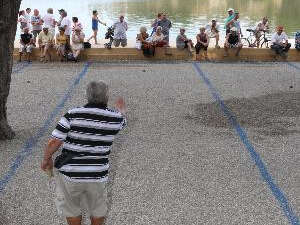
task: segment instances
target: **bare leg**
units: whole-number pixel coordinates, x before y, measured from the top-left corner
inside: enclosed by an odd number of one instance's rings
[[[82,216],[81,218],[81,216],[79,217],[70,217],[66,218],[69,225],[81,225]]]
[[[91,225],[104,225],[104,222],[105,218],[104,217],[98,218],[91,217]]]
[[[224,46],[224,50],[225,52],[224,57],[227,57],[228,55],[228,45],[226,43]]]
[[[95,44],[97,45],[98,44],[97,41],[97,32],[99,31],[94,30],[94,36]]]
[[[22,56],[22,52],[19,52],[19,62],[21,62]]]
[[[219,33],[217,33],[215,37],[216,39],[216,48],[220,48],[219,43],[218,45],[219,41]]]
[[[238,56],[239,56],[239,54],[242,48],[242,47],[241,43],[238,47],[235,55]]]

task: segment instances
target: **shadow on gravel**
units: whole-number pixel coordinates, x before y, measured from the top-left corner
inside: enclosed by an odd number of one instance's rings
[[[241,126],[244,127],[260,128],[258,132],[263,135],[272,136],[282,135],[299,134],[300,130],[296,128],[296,124],[288,117],[299,117],[300,113],[300,92],[281,92],[277,93],[250,98],[234,98],[223,101],[225,104],[236,117]],[[231,127],[227,119],[223,114],[220,108],[216,102],[211,103],[201,104],[194,105],[194,112],[186,116],[187,120],[195,121],[209,127],[218,127],[220,128]]]

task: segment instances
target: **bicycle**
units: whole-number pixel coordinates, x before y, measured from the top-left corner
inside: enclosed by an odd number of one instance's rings
[[[256,30],[251,29],[247,29],[245,30],[249,32],[249,36],[246,38],[241,38],[241,43],[242,41],[243,46],[248,47],[257,47],[256,38],[255,33],[256,35]],[[269,48],[269,41],[272,41],[268,39],[266,35],[267,31],[260,31],[264,33],[260,36],[259,41],[260,44],[259,47],[262,48],[264,44],[266,48]]]

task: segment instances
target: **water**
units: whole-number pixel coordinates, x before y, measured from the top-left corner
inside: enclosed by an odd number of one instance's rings
[[[29,7],[33,9],[36,8],[40,10],[41,15],[44,15],[49,7],[54,7],[56,19],[60,18],[57,10],[62,8],[68,11],[68,17],[77,16],[84,26],[84,31],[87,37],[92,34],[91,25],[91,20],[92,10],[98,10],[100,19],[110,25],[117,20],[120,14],[124,14],[129,26],[128,35],[128,39],[131,44],[134,43],[136,35],[141,26],[146,26],[151,34],[151,29],[150,25],[158,12],[166,12],[173,23],[173,27],[170,31],[171,43],[174,44],[177,35],[180,27],[185,27],[187,36],[194,39],[199,30],[199,27],[205,25],[213,18],[217,18],[222,28],[223,22],[226,16],[226,9],[233,8],[240,12],[240,17],[243,33],[246,34],[246,28],[252,28],[264,15],[269,18],[272,30],[280,24],[285,26],[285,30],[289,37],[293,38],[295,32],[300,30],[299,12],[300,4],[300,0],[83,0],[55,0],[51,1],[45,0],[22,0],[21,9]],[[100,24],[99,38],[104,39],[106,28]],[[224,37],[224,30],[221,35]]]

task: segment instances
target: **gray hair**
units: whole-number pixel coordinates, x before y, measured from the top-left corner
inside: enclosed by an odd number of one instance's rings
[[[105,82],[101,81],[98,82],[94,81],[93,81],[88,84],[86,92],[87,96],[88,103],[99,104],[103,104],[107,105],[108,101],[108,86]]]

